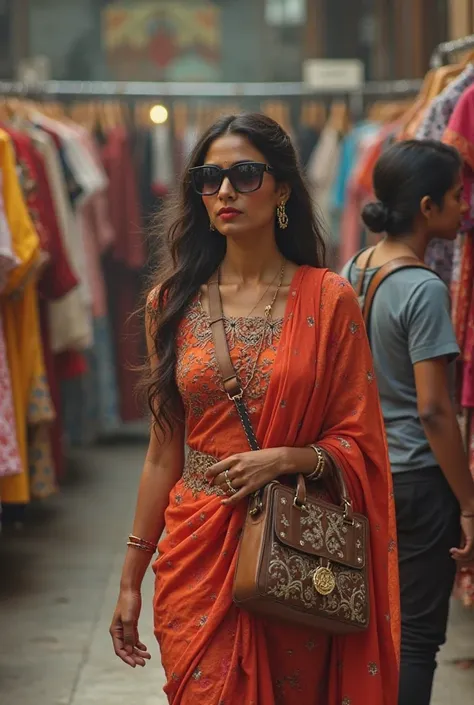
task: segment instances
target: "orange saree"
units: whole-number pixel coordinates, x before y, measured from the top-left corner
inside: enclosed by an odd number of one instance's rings
[[[156,581],[154,604],[155,629],[167,678],[165,691],[172,705],[302,705],[396,705],[398,689],[398,652],[399,624],[397,562],[391,480],[382,421],[369,348],[358,303],[350,285],[333,273],[302,266],[294,276],[284,319],[272,322],[265,336],[257,372],[246,391],[246,399],[261,447],[303,446],[316,441],[337,459],[344,471],[356,510],[367,514],[370,524],[371,620],[369,630],[356,636],[330,638],[327,634],[258,618],[239,609],[232,603],[232,585],[240,535],[245,518],[246,505],[233,510],[222,505],[219,490],[207,482],[203,473],[212,461],[249,449],[236,412],[222,389],[216,365],[208,317],[196,299],[189,308],[177,336],[178,361],[176,375],[186,412],[189,452],[182,477],[171,492],[166,517],[166,535],[159,545],[159,557],[154,566]],[[244,385],[255,355],[255,341],[260,340],[262,319],[240,319],[225,319],[231,357]]]

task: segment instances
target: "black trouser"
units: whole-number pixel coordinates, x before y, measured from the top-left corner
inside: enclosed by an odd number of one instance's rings
[[[455,561],[450,557],[450,548],[459,546],[460,536],[460,513],[458,503],[439,468],[431,468],[393,475],[399,549],[402,631],[399,705],[429,705],[436,666],[436,656],[441,645],[445,642],[450,598],[453,587],[456,569]]]

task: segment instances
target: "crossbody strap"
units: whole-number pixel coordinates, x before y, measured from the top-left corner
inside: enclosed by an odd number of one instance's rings
[[[250,418],[247,408],[243,399],[243,390],[231,359],[225,331],[223,311],[218,279],[214,277],[209,281],[208,286],[210,317],[210,324],[214,342],[216,358],[222,379],[224,388],[230,400],[234,402],[251,449],[256,451],[260,449]]]

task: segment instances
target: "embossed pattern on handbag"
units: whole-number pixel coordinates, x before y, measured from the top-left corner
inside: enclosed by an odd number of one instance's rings
[[[368,578],[366,558],[369,536],[367,519],[343,507],[328,502],[315,495],[305,495],[304,481],[300,475],[297,490],[275,481],[264,488],[259,510],[255,513],[256,499],[251,499],[239,549],[238,561],[234,582],[234,601],[240,606],[250,611],[317,628],[336,634],[345,634],[365,630],[370,619]]]
[[[298,475],[296,488],[274,481],[252,495],[241,539],[233,589],[233,602],[248,611],[338,634],[347,634],[364,630],[368,627],[370,616],[370,601],[367,560],[369,541],[369,527],[367,518],[353,511],[342,471],[336,467],[340,504],[334,504],[321,497],[321,493],[308,495],[304,475]],[[243,397],[243,393],[231,360],[225,335],[218,280],[212,280],[209,284],[210,315],[217,359],[226,392],[236,407],[251,449],[258,451],[259,447]]]

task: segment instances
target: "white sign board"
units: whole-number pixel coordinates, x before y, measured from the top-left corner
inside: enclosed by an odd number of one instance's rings
[[[361,88],[364,82],[364,66],[362,62],[358,60],[311,59],[303,62],[303,82],[315,90],[324,91],[352,91]]]
[[[29,86],[50,80],[51,76],[51,62],[49,58],[45,56],[37,56],[31,58],[23,59],[18,63],[16,74],[17,80]]]

